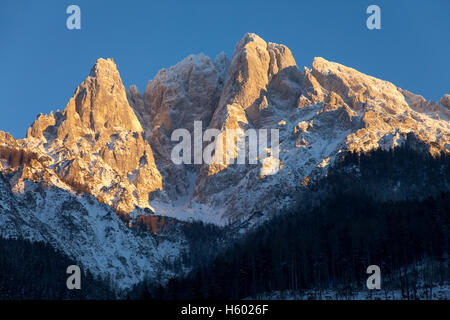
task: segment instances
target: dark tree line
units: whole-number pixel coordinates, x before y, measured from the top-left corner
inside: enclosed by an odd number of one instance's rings
[[[424,199],[432,195],[436,195],[442,191],[450,191],[450,156],[443,153],[439,156],[432,156],[429,152],[412,149],[407,143],[388,152],[379,149],[368,153],[349,153],[342,157],[329,172],[327,177],[312,186],[312,191],[316,193],[320,190],[326,190],[326,195],[334,194],[339,190],[357,190],[361,193],[368,195],[377,200],[384,201],[389,200]]]
[[[433,266],[433,273],[426,284],[431,286],[444,283],[450,279],[450,271],[448,266],[450,194],[444,193],[436,197],[421,201],[407,201],[380,204],[360,196],[342,195],[338,198],[326,201],[318,208],[306,214],[289,213],[275,218],[218,256],[210,265],[196,269],[185,279],[171,279],[165,288],[149,287],[144,296],[159,299],[239,299],[277,290],[324,290],[333,288],[347,295],[364,288],[367,277],[366,268],[373,264],[379,265],[386,280],[383,285],[395,289],[399,289],[412,296],[414,288],[418,286],[417,279],[412,278],[408,280],[405,271],[412,266],[425,267]]]
[[[183,235],[188,244],[188,250],[183,251],[180,257],[180,262],[184,265],[190,267],[196,267],[208,264],[213,257],[225,246],[224,243],[228,237],[229,231],[216,225],[204,223],[200,221],[195,221],[184,226],[183,231]]]
[[[379,265],[383,275],[383,289],[388,290],[400,290],[405,298],[415,298],[419,285],[431,289],[438,284],[448,284],[450,277],[449,261],[450,197],[448,190],[450,176],[449,156],[432,157],[427,154],[404,147],[391,151],[378,151],[368,154],[348,154],[330,172],[328,176],[310,187],[309,194],[313,204],[309,210],[299,203],[298,207],[275,217],[233,244],[226,250],[218,254],[211,263],[195,268],[187,277],[171,279],[165,287],[148,284],[135,288],[134,296],[151,299],[239,299],[256,296],[261,293],[286,290],[306,291],[314,290],[320,294],[322,290],[333,289],[345,296],[364,289],[367,277],[366,268],[373,264]],[[305,194],[301,194],[301,201],[306,201]]]
[[[199,221],[180,224],[177,231],[179,236],[186,240],[187,247],[182,250],[178,258],[168,261],[163,260],[161,267],[174,273],[179,275],[183,274],[185,268],[194,269],[207,266],[226,246],[227,241],[232,237],[231,231],[225,228]],[[135,299],[151,299],[153,296],[149,293],[157,288],[149,280],[144,280],[133,287],[126,295],[126,299],[132,300]],[[157,289],[162,290],[162,288]]]
[[[82,272],[80,290],[68,290],[66,282],[70,274],[66,274],[67,267],[71,265],[77,265],[76,262],[47,244],[40,242],[31,242],[24,240],[4,239],[0,237],[0,300],[47,299],[55,300],[68,299],[110,299],[115,298],[115,295],[108,285],[102,281],[97,279],[89,272]]]

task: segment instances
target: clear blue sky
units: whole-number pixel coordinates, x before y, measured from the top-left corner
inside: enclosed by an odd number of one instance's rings
[[[0,0],[0,130],[9,131],[17,138],[24,137],[28,126],[33,122],[37,114],[65,108],[76,87],[84,80],[98,57],[114,57],[126,87],[136,84],[143,92],[148,81],[154,77],[159,69],[173,65],[191,53],[204,53],[212,57],[223,50],[231,57],[236,42],[247,32],[256,33],[267,41],[285,44],[291,49],[299,67],[310,66],[314,57],[318,56],[350,66],[366,73],[392,82],[400,87],[422,95],[428,99],[438,100],[444,93],[450,93],[450,0],[413,1],[401,0],[380,1],[376,0],[314,1],[286,0],[169,1],[78,1],[24,1]],[[366,8],[371,4],[380,5],[382,12],[382,30],[371,31],[366,28]],[[81,7],[81,30],[66,30],[66,7],[75,3]]]

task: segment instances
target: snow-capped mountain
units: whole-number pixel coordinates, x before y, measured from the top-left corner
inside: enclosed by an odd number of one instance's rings
[[[0,132],[0,229],[3,236],[46,241],[78,260],[96,274],[110,277],[122,287],[128,287],[147,276],[164,276],[160,261],[169,257],[176,257],[184,245],[182,239],[175,237],[160,242],[150,235],[138,234],[123,223],[116,214],[135,216],[150,213],[184,220],[197,219],[222,225],[245,220],[256,212],[267,217],[292,204],[295,192],[324,175],[329,167],[346,151],[368,151],[379,148],[388,149],[403,143],[411,135],[425,144],[429,153],[450,152],[450,95],[444,95],[440,102],[433,102],[383,81],[322,58],[315,58],[311,68],[299,69],[290,50],[285,46],[266,42],[255,34],[247,34],[237,43],[231,62],[223,52],[213,60],[202,54],[189,56],[171,68],[161,70],[141,95],[136,85],[125,90],[115,63],[110,59],[99,59],[84,82],[79,86],[63,111],[39,116],[29,129],[25,139],[16,140],[7,133]],[[225,133],[227,129],[280,129],[280,159],[269,158],[256,165],[228,165],[224,164],[176,165],[169,158],[175,142],[171,141],[171,133],[180,127],[193,132],[194,121],[202,121],[204,130],[214,128]],[[277,174],[267,174],[276,167]]]
[[[142,127],[137,117],[129,105],[125,90],[116,67],[112,60],[99,59],[84,82],[79,86],[63,112],[47,115],[40,115],[28,131],[27,138],[19,143],[23,147],[48,156],[50,161],[45,167],[54,172],[62,182],[75,189],[94,195],[100,202],[108,204],[118,211],[129,213],[136,207],[149,208],[148,193],[162,188],[162,178],[156,167],[151,146],[145,141]],[[20,189],[21,178],[14,186]]]
[[[223,62],[214,70],[216,64],[203,55],[189,57],[174,67],[161,71],[155,79],[150,81],[140,104],[139,112],[147,124],[151,147],[158,151],[159,159],[163,159],[164,176],[170,186],[180,192],[171,193],[171,199],[185,199],[181,201],[155,199],[152,203],[157,212],[183,218],[188,213],[198,218],[221,223],[244,219],[255,212],[270,213],[291,205],[293,192],[302,184],[306,185],[316,177],[323,175],[341,153],[348,151],[367,151],[378,148],[390,148],[402,143],[410,133],[429,146],[429,153],[449,152],[449,121],[450,112],[447,94],[440,102],[427,101],[422,97],[401,89],[388,82],[365,75],[353,69],[319,58],[314,59],[311,69],[299,70],[289,49],[284,46],[266,42],[254,34],[246,34],[237,45],[230,64],[220,57]],[[235,128],[280,129],[280,161],[268,164],[279,168],[277,175],[266,175],[267,165],[204,165],[193,168],[188,166],[180,167],[168,161],[171,149],[170,134],[176,128],[183,127],[192,131],[193,120],[201,120],[210,127],[224,131]],[[204,93],[201,100],[196,95],[202,88]],[[222,84],[220,74],[226,74]]]

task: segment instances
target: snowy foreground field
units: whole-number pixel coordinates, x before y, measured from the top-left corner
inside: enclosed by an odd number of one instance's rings
[[[401,290],[367,290],[355,292],[348,294],[334,290],[315,291],[276,291],[248,298],[245,300],[450,300],[450,284],[434,286],[431,291],[427,288],[422,287],[417,289],[416,294],[410,292],[409,299],[406,293],[402,294]]]

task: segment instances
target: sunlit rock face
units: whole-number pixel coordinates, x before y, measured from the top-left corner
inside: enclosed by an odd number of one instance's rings
[[[157,193],[155,197],[160,201],[167,203],[181,197],[189,197],[190,190],[189,171],[196,172],[195,168],[182,165],[175,165],[171,159],[171,152],[175,142],[171,141],[171,136],[174,130],[178,128],[187,129],[192,135],[194,127],[194,121],[201,121],[203,125],[203,131],[208,126],[219,99],[229,62],[225,54],[220,53],[214,61],[203,54],[191,55],[173,67],[159,71],[155,79],[149,81],[143,99],[143,108],[138,107],[141,105],[139,98],[133,99],[135,109],[140,116],[146,133],[147,140],[151,145],[156,154],[156,161],[158,168],[164,175],[163,185],[165,194]],[[133,97],[132,88],[129,89],[129,96]]]
[[[283,46],[266,43],[256,35],[246,34],[236,47],[220,101],[210,125],[223,130],[231,128],[279,128],[281,145],[279,169],[275,175],[264,175],[266,163],[255,166],[204,165],[199,174],[194,195],[196,201],[221,209],[222,218],[239,221],[255,212],[271,213],[290,206],[297,191],[305,183],[312,183],[326,172],[330,165],[345,151],[368,151],[379,148],[388,149],[404,143],[407,137],[412,135],[427,146],[430,153],[448,152],[448,144],[450,136],[449,115],[445,97],[438,103],[426,100],[399,88],[391,83],[368,76],[348,67],[319,58],[315,58],[311,69],[306,68],[300,73],[289,50]]]
[[[153,208],[157,214],[184,219],[194,218],[221,224],[244,220],[255,213],[269,215],[291,205],[298,191],[325,174],[330,166],[346,151],[358,152],[392,148],[402,144],[412,135],[429,153],[450,152],[450,96],[445,94],[439,102],[428,101],[423,97],[397,87],[393,84],[361,73],[351,68],[316,57],[309,68],[298,68],[291,51],[285,46],[268,42],[249,32],[236,44],[231,62],[223,52],[212,59],[203,54],[190,55],[174,66],[160,71],[141,94],[135,85],[125,90],[114,62],[109,59],[99,59],[88,77],[77,89],[64,110],[40,116],[30,128],[26,139],[16,141],[6,133],[0,134],[0,170],[6,173],[16,193],[23,191],[27,180],[39,181],[65,189],[90,194],[120,213],[129,213],[138,208]],[[190,134],[194,134],[194,121],[202,121],[201,135],[207,128],[219,130],[223,139],[231,129],[274,129],[279,131],[280,151],[279,158],[275,158],[270,139],[263,155],[258,154],[258,163],[245,165],[224,163],[175,165],[171,158],[172,149],[178,142],[171,139],[174,129],[186,129]],[[216,148],[222,150],[226,160],[235,161],[238,151],[239,135],[231,149],[217,143]]]
[[[352,69],[321,58],[315,58],[310,68],[298,68],[291,52],[286,46],[266,42],[255,34],[246,34],[236,45],[231,61],[224,52],[211,59],[203,54],[189,56],[174,66],[160,71],[141,94],[135,85],[125,90],[115,63],[109,59],[99,59],[84,82],[80,84],[64,110],[39,115],[28,131],[26,139],[15,140],[10,134],[0,131],[0,236],[43,241],[64,252],[95,274],[115,282],[118,288],[128,288],[145,278],[163,283],[176,275],[166,266],[190,248],[174,221],[196,219],[219,224],[236,223],[236,230],[262,220],[293,205],[297,195],[327,173],[329,169],[346,151],[363,152],[379,149],[389,149],[407,143],[433,155],[450,152],[450,95],[444,95],[438,103]],[[279,130],[280,156],[276,157],[269,138],[263,155],[259,154],[256,164],[174,164],[171,158],[172,149],[178,142],[171,139],[175,129],[185,129],[193,135],[195,121],[202,121],[201,136],[207,128],[217,129],[225,139],[230,129],[258,129]],[[217,142],[216,149],[223,149],[226,160],[236,161],[239,137],[226,149]],[[164,233],[161,237],[134,230],[123,220],[139,224],[152,234]],[[245,152],[247,162],[250,154]]]
[[[162,177],[156,167],[152,150],[144,137],[144,131],[135,113],[128,103],[127,95],[115,63],[110,59],[99,59],[84,82],[76,90],[64,111],[48,115],[40,115],[28,131],[27,138],[20,143],[26,148],[31,148],[49,156],[52,160],[49,166],[62,182],[75,190],[92,194],[100,201],[111,206],[119,212],[128,213],[136,207],[151,208],[149,201],[149,193],[162,189]]]
[[[300,73],[296,66],[295,61],[289,49],[284,46],[266,42],[255,34],[246,34],[236,46],[223,91],[218,105],[209,127],[221,129],[225,140],[229,129],[240,129],[279,128],[277,119],[289,109],[294,107],[300,93]],[[241,202],[240,206],[254,209],[252,200],[247,191],[241,190],[246,194],[238,195],[231,188],[236,188],[240,181],[250,175],[253,180],[260,176],[257,170],[261,170],[261,166],[249,165],[227,165],[226,162],[222,164],[213,163],[209,165],[205,164],[200,171],[195,190],[194,199],[199,202],[210,203],[214,206],[218,206],[225,201],[235,199]],[[225,161],[237,158],[237,149],[230,150],[224,146]],[[233,212],[237,208],[230,208]]]

